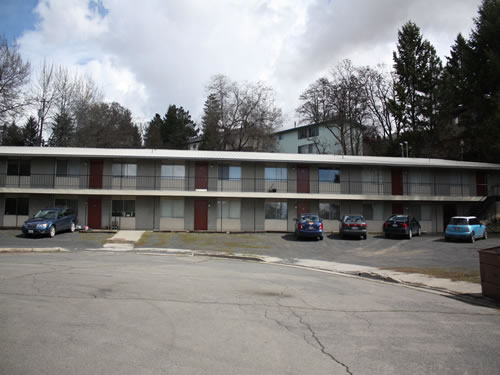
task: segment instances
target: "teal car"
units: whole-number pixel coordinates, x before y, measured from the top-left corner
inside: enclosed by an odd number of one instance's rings
[[[445,232],[445,241],[456,240],[467,240],[472,243],[477,239],[487,239],[487,230],[486,226],[479,221],[477,217],[471,216],[456,216],[451,218],[450,222],[447,226]]]

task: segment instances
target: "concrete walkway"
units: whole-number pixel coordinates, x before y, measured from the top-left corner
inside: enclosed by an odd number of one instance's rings
[[[115,251],[129,251],[133,249],[136,242],[140,239],[144,232],[145,231],[129,230],[120,230],[114,235],[110,239],[106,240],[106,241],[102,248]]]

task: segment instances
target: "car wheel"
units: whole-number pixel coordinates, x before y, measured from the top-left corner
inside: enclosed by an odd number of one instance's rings
[[[418,230],[417,235],[420,236],[421,236],[421,227],[419,227]]]
[[[320,235],[319,240],[323,240],[323,236],[321,236]]]
[[[54,225],[52,225],[49,230],[49,235],[52,239],[54,237],[56,233],[56,229]]]
[[[362,236],[362,239],[366,240],[367,238],[367,234],[366,234]]]
[[[449,242],[450,240],[450,238],[446,236],[445,237],[445,241]]]
[[[475,242],[475,234],[476,233],[472,232],[469,240],[472,244],[473,243]]]
[[[484,229],[483,238],[483,239],[487,239],[488,237],[487,231],[485,230]]]
[[[407,236],[408,239],[412,239],[413,235],[412,231],[410,228]]]
[[[76,226],[74,222],[71,222],[70,228],[70,232],[73,232],[71,233],[75,232]]]

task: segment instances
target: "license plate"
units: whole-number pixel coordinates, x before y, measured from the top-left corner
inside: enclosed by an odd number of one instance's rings
[[[353,230],[357,230],[360,228],[358,227],[352,227]]]
[[[308,228],[309,230],[313,230],[315,228],[313,226],[309,226]]]
[[[395,227],[399,226],[396,224],[391,225],[394,227]]]
[[[29,234],[33,234],[35,232],[32,230],[28,230],[28,231]]]

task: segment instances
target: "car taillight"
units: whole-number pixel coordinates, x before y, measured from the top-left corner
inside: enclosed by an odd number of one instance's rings
[[[406,229],[408,225],[406,224],[408,223],[403,223],[403,227]]]
[[[320,230],[323,230],[323,223],[320,223]]]
[[[364,228],[368,227],[367,226],[366,222],[365,224],[364,222],[361,226]]]
[[[384,228],[387,228],[388,227],[388,223],[386,221],[384,224]]]
[[[345,228],[349,228],[349,224],[344,223],[343,226]]]
[[[302,229],[302,224],[300,223],[299,222],[298,227],[299,230]]]

